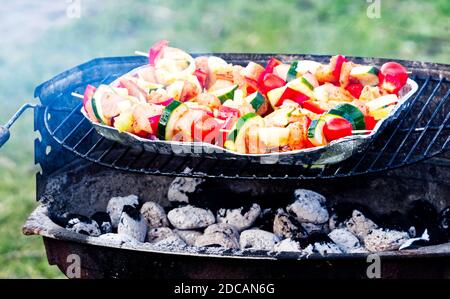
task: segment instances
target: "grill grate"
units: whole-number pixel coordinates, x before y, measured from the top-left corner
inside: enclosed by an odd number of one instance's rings
[[[450,148],[449,123],[450,113],[449,104],[450,82],[445,76],[423,75],[417,67],[412,77],[419,85],[419,89],[413,97],[409,106],[378,135],[365,150],[338,164],[328,165],[286,165],[255,164],[251,162],[232,159],[223,160],[208,158],[167,155],[147,152],[142,148],[129,147],[109,140],[99,135],[80,111],[82,104],[69,100],[71,91],[80,91],[85,84],[78,85],[77,90],[69,89],[63,91],[59,98],[43,108],[43,121],[47,131],[60,146],[89,161],[119,170],[157,175],[241,179],[308,179],[346,177],[383,171],[418,162],[444,152]],[[232,63],[241,63],[245,61],[239,60]],[[111,80],[112,76],[101,81]]]

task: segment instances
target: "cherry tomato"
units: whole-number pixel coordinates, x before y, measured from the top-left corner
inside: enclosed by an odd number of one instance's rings
[[[157,133],[159,122],[161,115],[156,115],[149,118],[150,125],[153,133],[153,135],[157,135]]]
[[[358,83],[349,83],[345,88],[354,98],[359,99],[360,96],[363,89],[364,88],[362,84]]]
[[[240,114],[239,110],[235,108],[224,106],[222,105],[219,109],[217,118],[225,120],[231,117],[239,118]]]
[[[406,69],[400,64],[396,62],[388,62],[383,64],[380,70],[379,75],[379,86],[390,93],[398,94],[398,92],[406,83],[408,78],[408,74]]]
[[[318,114],[322,114],[327,111],[321,108],[315,103],[312,101],[308,101],[310,100],[306,101],[301,104],[303,108],[308,110],[314,113]]]
[[[169,42],[166,40],[163,40],[159,41],[152,46],[149,51],[149,64],[153,66],[155,65],[156,60],[160,55],[161,54],[163,49],[168,46]]]
[[[306,101],[309,100],[309,97],[298,91],[291,88],[287,87],[285,91],[284,91],[277,104],[275,105],[276,107],[281,105],[284,101],[288,99],[293,101],[301,105],[302,104]]]
[[[200,69],[196,69],[196,72],[195,70],[194,74],[197,78],[202,88],[205,88],[207,83],[208,75],[206,72]]]
[[[366,129],[367,130],[373,130],[377,122],[374,117],[370,116],[365,116],[364,121],[365,119]]]
[[[333,75],[336,81],[339,81],[340,73],[341,73],[342,65],[345,62],[347,62],[347,60],[344,56],[340,55],[337,55],[336,59],[336,63],[334,68],[332,72]]]
[[[332,118],[327,120],[323,130],[325,136],[328,141],[336,140],[343,137],[352,135],[352,124],[347,120],[343,118],[337,117],[336,118]]]
[[[266,94],[271,90],[280,87],[284,86],[286,83],[283,79],[271,73],[262,73],[264,74],[262,78],[258,84],[259,89],[261,93]]]
[[[219,132],[220,126],[216,119],[204,113],[201,118],[193,122],[192,127],[192,134],[194,141],[212,143],[214,143]]]

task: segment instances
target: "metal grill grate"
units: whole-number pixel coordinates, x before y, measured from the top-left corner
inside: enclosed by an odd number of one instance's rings
[[[418,162],[444,152],[450,148],[450,110],[449,104],[450,82],[445,76],[415,75],[411,76],[419,85],[419,89],[411,100],[411,104],[362,152],[339,164],[322,166],[314,165],[267,165],[230,159],[226,160],[196,157],[182,157],[147,152],[142,148],[129,147],[109,140],[99,135],[81,113],[81,103],[68,104],[71,90],[67,90],[59,98],[59,105],[46,105],[43,113],[45,126],[48,132],[59,145],[81,157],[98,164],[120,170],[157,175],[241,179],[308,179],[344,177],[379,172]],[[235,63],[242,63],[243,61],[231,61]],[[83,89],[81,85],[76,89]]]

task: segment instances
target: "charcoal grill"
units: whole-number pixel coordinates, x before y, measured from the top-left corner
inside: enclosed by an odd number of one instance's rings
[[[440,209],[450,204],[450,155],[449,117],[450,69],[449,65],[408,61],[399,61],[413,72],[411,76],[419,85],[419,90],[412,97],[411,104],[396,117],[366,148],[349,159],[334,165],[296,165],[258,164],[233,160],[171,155],[146,152],[143,147],[126,146],[106,139],[98,134],[86,118],[80,112],[81,102],[71,96],[72,92],[82,93],[87,84],[109,83],[124,73],[147,62],[143,57],[116,57],[95,59],[65,72],[37,87],[34,93],[41,103],[34,105],[25,105],[0,132],[0,146],[9,138],[9,126],[28,108],[34,108],[34,129],[39,132],[40,138],[35,140],[35,162],[42,170],[36,174],[36,199],[42,203],[30,216],[23,229],[25,234],[43,236],[49,262],[58,266],[64,273],[68,265],[67,256],[74,253],[81,256],[82,277],[237,278],[333,277],[366,277],[367,254],[348,254],[302,257],[298,254],[288,253],[269,255],[265,252],[245,252],[239,255],[229,250],[216,254],[207,251],[194,253],[158,251],[142,245],[123,247],[99,243],[91,238],[69,232],[50,221],[52,213],[63,210],[73,212],[104,210],[108,197],[135,193],[147,200],[156,200],[164,204],[164,195],[171,177],[197,177],[206,179],[210,186],[209,201],[215,201],[210,197],[233,196],[239,198],[241,193],[256,200],[277,200],[297,187],[308,188],[326,195],[330,202],[350,201],[364,203],[378,213],[404,209],[408,203],[416,199],[427,199]],[[418,249],[382,253],[382,277],[450,277],[450,243]],[[262,63],[275,56],[285,61],[297,59],[310,59],[325,62],[330,56],[251,54],[215,54],[234,64],[246,64],[249,60]],[[386,59],[351,57],[356,63],[382,65]]]

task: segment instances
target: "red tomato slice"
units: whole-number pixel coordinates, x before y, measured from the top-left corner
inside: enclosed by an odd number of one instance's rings
[[[288,99],[293,101],[301,105],[302,104],[310,99],[309,97],[298,91],[291,88],[287,87],[285,91],[283,93],[278,102],[275,106],[277,107],[281,105],[284,101]]]
[[[159,41],[152,46],[149,51],[149,64],[153,66],[155,65],[156,60],[160,55],[161,54],[163,49],[168,46],[169,42],[166,40],[163,40]]]
[[[221,119],[225,120],[231,117],[239,118],[240,114],[239,110],[235,108],[225,106],[221,106],[218,111],[218,118]]]
[[[264,94],[267,94],[270,90],[284,86],[286,83],[283,79],[271,73],[262,73],[264,74],[261,81],[259,82],[258,83],[259,91]]]
[[[327,120],[323,130],[325,136],[328,141],[336,140],[343,137],[352,135],[352,124],[347,120],[343,118],[337,117],[336,118],[332,118]]]
[[[192,127],[192,136],[194,141],[212,143],[215,141],[219,132],[220,126],[216,119],[204,113],[201,118],[193,122]]]
[[[345,88],[354,98],[359,99],[359,98],[364,87],[362,84],[358,83],[349,83]]]
[[[314,113],[318,114],[322,114],[327,111],[321,108],[315,103],[312,101],[306,101],[301,104],[303,108],[308,110]]]

